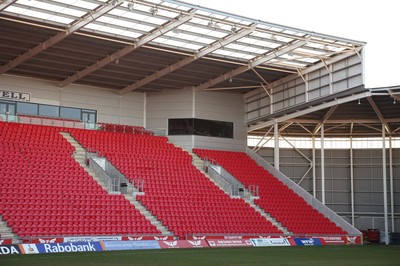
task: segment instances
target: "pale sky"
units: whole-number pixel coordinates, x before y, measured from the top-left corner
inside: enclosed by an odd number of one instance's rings
[[[400,85],[400,0],[336,0],[332,1],[310,0],[280,0],[276,1],[262,0],[182,0],[185,2],[256,19],[315,32],[367,42],[365,50],[365,83],[367,88],[390,86]]]

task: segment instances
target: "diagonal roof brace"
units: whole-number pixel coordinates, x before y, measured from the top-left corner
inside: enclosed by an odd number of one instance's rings
[[[158,71],[157,72],[122,89],[118,93],[121,95],[137,89],[143,86],[176,70],[214,51],[247,35],[254,31],[255,27],[254,25],[249,29],[245,29],[240,31],[234,35],[231,35],[225,38],[226,39],[219,40],[201,50],[192,56],[191,57],[187,57],[177,62]]]
[[[195,86],[195,91],[200,91],[206,89],[226,80],[233,77],[245,72],[261,64],[265,63],[286,53],[300,47],[304,45],[308,42],[308,37],[307,39],[295,42],[289,45],[284,47],[280,47],[260,57],[255,59],[248,64],[235,69],[231,71],[213,79],[196,87]]]
[[[332,106],[324,116],[315,128],[313,132],[314,135],[318,133],[318,132],[321,128],[322,124],[324,124],[330,117],[334,112],[338,106],[336,105],[334,106]]]
[[[390,135],[392,133],[390,128],[383,115],[376,104],[372,97],[367,97],[367,99],[369,103],[375,112],[381,122],[385,127],[385,128]]]
[[[110,55],[102,59],[80,71],[71,76],[64,80],[59,83],[59,87],[64,87],[77,80],[84,77],[89,74],[126,55],[130,53],[149,42],[184,23],[192,19],[196,11],[197,10],[192,10],[188,15],[184,16],[179,15],[179,17],[173,20],[162,25],[140,39],[135,43],[133,45],[129,45]]]
[[[7,7],[11,5],[15,2],[17,1],[15,0],[3,0],[5,1],[1,1],[0,4],[0,12],[7,8]]]
[[[93,12],[88,13],[84,17],[70,25],[65,31],[60,32],[54,36],[50,38],[44,42],[39,44],[33,48],[29,50],[20,56],[12,60],[8,63],[0,67],[0,74],[3,74],[13,68],[25,61],[45,50],[56,44],[64,39],[76,31],[93,21],[107,13],[113,9],[119,6],[123,1],[122,0],[118,0],[116,5],[113,4],[114,1],[110,1],[106,3]]]

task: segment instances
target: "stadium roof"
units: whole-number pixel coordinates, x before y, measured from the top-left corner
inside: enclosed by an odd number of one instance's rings
[[[122,95],[130,92],[159,91],[192,87],[198,90],[222,90],[246,92],[257,89],[264,84],[278,80],[328,60],[334,56],[350,52],[358,53],[365,44],[364,42],[308,31],[235,15],[174,0],[5,0],[0,1],[0,73],[49,80],[64,88],[71,83],[112,89]],[[337,99],[309,106],[303,105],[298,109],[265,117],[261,121],[249,121],[249,133],[264,135],[275,120],[285,125],[281,128],[281,134],[298,136],[318,134],[321,122],[330,124],[325,136],[352,135],[367,136],[378,135],[381,121],[392,135],[399,133],[398,105],[392,104],[399,101],[399,86],[366,91],[355,95],[348,95],[347,100]]]
[[[366,90],[360,93],[356,93],[345,97],[328,99],[322,103],[314,105],[311,104],[302,106],[302,109],[292,110],[285,113],[267,116],[257,122],[249,124],[249,131],[253,135],[266,136],[270,136],[274,134],[273,126],[276,121],[280,124],[280,134],[284,136],[301,137],[320,136],[321,132],[321,125],[324,124],[324,136],[333,138],[338,137],[382,137],[382,133],[383,127],[387,135],[398,137],[400,136],[400,86],[393,86]]]
[[[221,89],[248,91],[260,86],[260,82],[271,82],[304,69],[335,55],[351,51],[356,51],[366,43],[358,41],[327,35],[252,19],[173,0],[108,0],[6,0],[0,2],[0,74],[13,74],[57,81],[59,88],[73,83],[114,89],[123,94],[133,91],[157,91],[167,89],[181,89],[185,87],[194,87],[198,90]]]

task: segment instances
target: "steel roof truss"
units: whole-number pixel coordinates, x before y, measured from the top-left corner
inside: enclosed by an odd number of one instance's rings
[[[11,5],[15,2],[17,1],[15,0],[4,0],[6,1],[2,1],[0,4],[0,12],[7,8],[7,7]]]
[[[385,120],[385,119],[375,102],[372,98],[373,97],[368,97],[367,99],[373,109],[377,115],[382,124],[384,124],[384,126],[388,133],[391,134],[391,130],[388,124]]]
[[[254,27],[240,31],[236,34],[230,36],[224,39],[217,41],[211,45],[201,50],[192,57],[187,57],[177,62],[172,65],[168,66],[157,72],[124,88],[119,91],[120,96],[121,95],[139,88],[151,82],[188,64],[216,50],[222,47],[227,44],[235,41],[251,33],[254,29]]]
[[[286,121],[317,111],[322,110],[326,108],[341,104],[359,99],[359,98],[363,98],[371,96],[371,92],[370,91],[367,91],[356,94],[342,98],[335,99],[332,101],[324,103],[323,104],[312,107],[289,114],[284,116],[269,120],[253,126],[248,127],[248,132],[254,131],[271,125],[276,122],[281,122]]]
[[[276,49],[254,60],[248,64],[235,69],[231,71],[213,79],[196,87],[195,86],[195,91],[200,91],[206,89],[235,76],[243,73],[261,64],[267,63],[269,61],[286,53],[302,46],[307,43],[307,40],[302,40],[289,45],[279,49]]]
[[[59,87],[64,87],[69,84],[93,72],[118,59],[119,59],[133,51],[147,43],[163,34],[184,23],[192,18],[195,12],[193,10],[190,14],[180,18],[161,26],[137,41],[134,45],[129,45],[114,53],[106,57],[84,69],[76,73],[70,77],[59,83]]]
[[[86,25],[91,22],[102,16],[106,13],[115,8],[123,1],[119,0],[117,5],[113,5],[111,0],[107,3],[106,3],[95,11],[89,13],[83,18],[74,23],[65,31],[60,32],[54,36],[50,38],[44,42],[39,44],[35,47],[26,52],[22,55],[12,60],[8,63],[0,68],[0,74],[2,74],[13,68],[17,66],[21,63],[29,59],[52,46],[56,44],[64,39],[74,32],[78,30]]]

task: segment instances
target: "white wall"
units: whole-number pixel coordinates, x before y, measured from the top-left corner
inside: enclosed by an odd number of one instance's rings
[[[26,92],[31,94],[31,102],[38,103],[71,107],[94,109],[98,111],[98,122],[116,123],[142,126],[144,123],[144,95],[141,93],[130,93],[120,97],[115,90],[110,90],[85,86],[75,85],[69,85],[62,89],[57,86],[55,82],[4,75],[0,75],[0,89],[21,92]]]
[[[230,122],[234,123],[234,139],[194,136],[194,147],[198,148],[217,149],[240,151],[245,151],[247,143],[247,129],[245,123],[245,112],[244,114],[245,107],[243,94],[236,92],[201,91],[195,94],[195,118]]]
[[[245,123],[244,102],[242,93],[230,92],[204,91],[194,93],[192,87],[180,90],[167,90],[160,92],[135,93],[134,92],[119,96],[116,91],[79,85],[70,85],[62,89],[54,82],[7,75],[1,75],[0,80],[0,89],[5,90],[31,93],[31,102],[38,103],[98,110],[98,122],[104,122],[144,126],[149,129],[168,129],[168,118],[196,118],[230,122],[234,123],[234,139],[193,136],[169,136],[170,141],[190,150],[194,147],[203,148],[233,150],[244,151],[247,143],[247,131]]]
[[[169,136],[170,141],[190,151],[193,147],[202,148],[233,150],[240,150],[244,151],[247,143],[247,130],[244,121],[244,104],[243,95],[239,93],[235,93],[210,91],[203,91],[195,93],[190,88],[179,90],[170,90],[162,92],[152,92],[146,93],[146,127],[150,129],[155,128],[168,129],[168,118],[196,118],[230,122],[234,122],[234,138],[232,139],[195,136]]]
[[[146,128],[150,129],[164,129],[167,133],[168,125],[168,118],[193,118],[193,96],[192,89],[188,89],[176,90],[167,90],[160,92],[146,92]],[[193,140],[192,136],[188,136],[168,136],[169,140],[187,150],[192,150]]]

